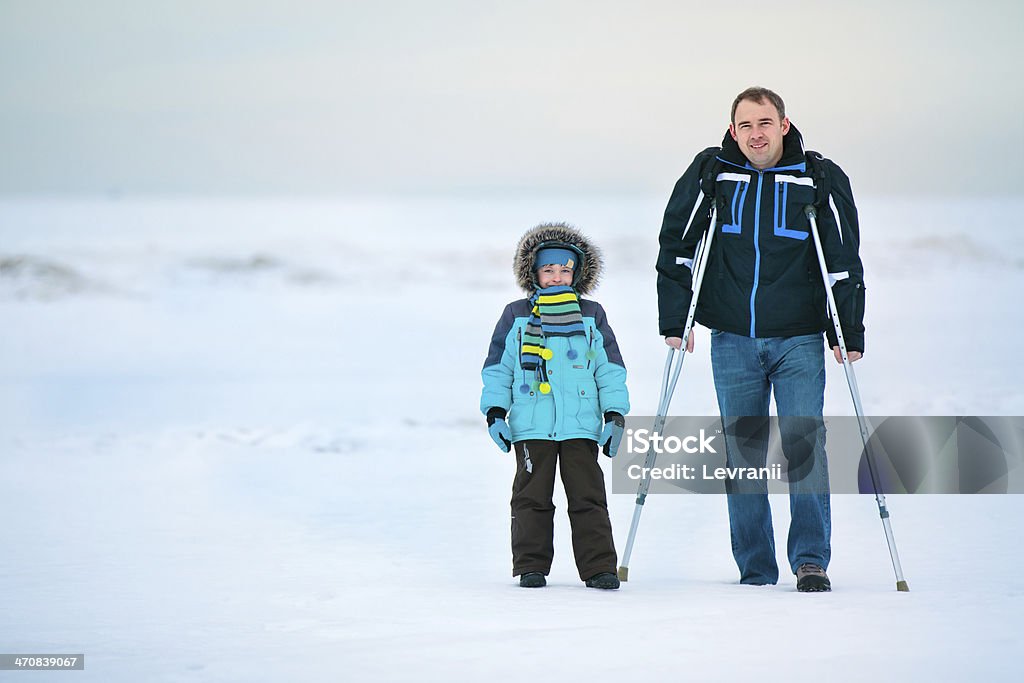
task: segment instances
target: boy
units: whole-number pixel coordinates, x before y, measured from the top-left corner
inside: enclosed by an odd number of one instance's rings
[[[613,458],[619,446],[629,406],[625,370],[614,335],[598,302],[578,298],[595,288],[602,268],[601,252],[580,233],[564,223],[538,225],[519,240],[514,265],[517,283],[530,297],[508,304],[495,328],[482,372],[484,386],[480,405],[493,441],[506,453],[513,447],[518,461],[511,502],[513,570],[522,587],[543,587],[553,559],[553,494],[556,460],[566,492],[574,553],[580,578],[591,588],[616,589],[619,584],[603,474],[597,459],[599,445]]]

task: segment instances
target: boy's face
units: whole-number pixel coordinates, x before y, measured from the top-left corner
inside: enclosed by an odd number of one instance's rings
[[[568,286],[572,284],[573,274],[573,269],[563,265],[552,265],[541,266],[537,272],[537,278],[539,287],[543,289],[552,286]]]

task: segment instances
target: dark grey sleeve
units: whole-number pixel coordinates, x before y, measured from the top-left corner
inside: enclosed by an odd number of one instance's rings
[[[485,368],[500,363],[503,354],[505,350],[505,339],[515,320],[515,315],[511,303],[505,307],[501,316],[494,329],[490,342],[487,356],[482,367]]]

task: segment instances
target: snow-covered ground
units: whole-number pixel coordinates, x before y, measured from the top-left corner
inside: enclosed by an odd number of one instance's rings
[[[85,653],[85,672],[32,674],[33,679],[109,681],[736,680],[1018,680],[1024,597],[1017,578],[1024,554],[1014,539],[1024,508],[1022,496],[892,496],[888,503],[911,593],[897,593],[873,497],[835,495],[831,594],[797,595],[790,579],[769,588],[739,587],[729,551],[725,500],[718,496],[657,495],[648,500],[631,564],[631,580],[617,593],[585,589],[574,573],[563,501],[557,500],[556,559],[548,589],[520,590],[509,575],[508,500],[514,463],[491,444],[478,411],[479,370],[492,328],[504,304],[517,296],[510,274],[511,250],[522,231],[541,220],[570,220],[605,249],[608,273],[596,296],[607,309],[628,366],[635,414],[654,413],[665,349],[657,333],[653,266],[663,198],[421,199],[332,202],[122,201],[0,201],[0,554],[0,653]],[[862,248],[868,289],[867,356],[856,366],[867,411],[875,415],[1024,415],[1024,368],[1019,359],[1024,281],[1023,201],[861,200]],[[705,330],[672,406],[675,414],[715,414]],[[840,368],[829,367],[826,412],[852,413]],[[632,495],[614,495],[610,512],[621,552],[633,507]],[[787,504],[775,500],[777,536],[784,546]]]

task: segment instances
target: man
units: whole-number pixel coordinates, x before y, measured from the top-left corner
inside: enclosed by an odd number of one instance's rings
[[[738,95],[732,105],[731,123],[720,148],[709,148],[697,156],[675,187],[663,218],[658,265],[659,326],[669,345],[679,349],[692,293],[697,244],[707,230],[714,207],[716,230],[696,310],[696,320],[711,329],[711,355],[716,392],[725,429],[727,461],[731,467],[763,467],[767,458],[769,398],[774,393],[790,484],[791,521],[787,557],[801,592],[830,591],[831,585],[826,572],[830,557],[830,506],[822,415],[825,377],[822,331],[826,332],[837,362],[843,362],[834,331],[827,317],[825,292],[805,206],[818,205],[818,227],[850,361],[859,360],[864,349],[864,291],[857,214],[847,176],[832,161],[804,154],[801,135],[786,116],[782,98],[766,88],[750,88]],[[778,570],[766,481],[726,482],[732,546],[743,584],[777,584]],[[691,330],[686,351],[694,350]]]

